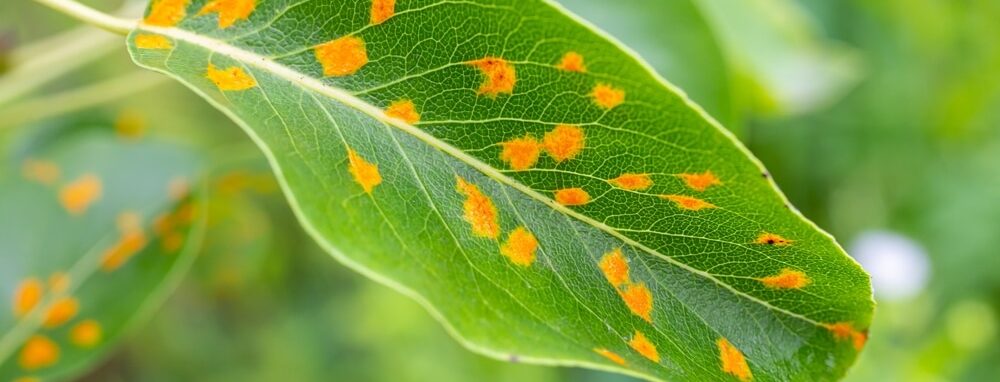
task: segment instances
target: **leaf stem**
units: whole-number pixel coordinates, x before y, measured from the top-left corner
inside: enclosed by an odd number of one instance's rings
[[[129,20],[113,16],[96,10],[88,6],[79,3],[74,0],[33,0],[36,2],[43,4],[60,12],[75,18],[81,21],[120,35],[126,35],[134,29],[137,23],[135,20]]]

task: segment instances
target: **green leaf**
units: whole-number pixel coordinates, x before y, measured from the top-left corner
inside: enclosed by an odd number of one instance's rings
[[[144,23],[127,38],[135,62],[180,80],[236,121],[263,149],[303,226],[322,246],[343,263],[420,301],[468,348],[495,358],[606,369],[652,379],[830,380],[843,375],[863,345],[873,308],[868,277],[830,237],[791,208],[758,162],[718,124],[622,46],[553,3],[534,0],[451,0],[397,1],[391,14],[367,1],[257,1],[255,7],[234,7],[244,2],[166,0],[153,2]]]
[[[198,178],[199,160],[188,151],[171,144],[142,139],[119,137],[105,129],[82,127],[71,132],[63,128],[58,137],[25,141],[19,154],[10,159],[0,185],[0,270],[0,381],[31,377],[47,380],[71,380],[104,357],[123,333],[156,308],[194,259],[202,229],[200,203],[186,191]]]

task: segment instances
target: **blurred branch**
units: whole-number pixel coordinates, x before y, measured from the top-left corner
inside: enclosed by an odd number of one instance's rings
[[[135,26],[137,21],[117,17],[101,12],[72,0],[33,0],[39,3],[50,7],[64,14],[68,15],[86,23],[123,36],[128,34]]]

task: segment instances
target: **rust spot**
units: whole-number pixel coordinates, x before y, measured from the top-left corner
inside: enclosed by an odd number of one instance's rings
[[[620,249],[614,249],[614,250],[604,255],[599,263],[599,267],[611,285],[617,288],[622,285],[629,282],[629,266],[624,257]]]
[[[363,188],[365,192],[370,194],[374,188],[382,182],[378,166],[367,161],[359,155],[352,149],[348,149],[348,169],[355,181]]]
[[[144,20],[144,23],[151,25],[167,27],[174,26],[186,17],[186,9],[191,0],[155,0],[152,4],[149,13]]]
[[[240,91],[252,88],[257,85],[255,80],[240,68],[235,66],[224,69],[218,69],[211,63],[207,66],[206,77],[210,80],[222,91]]]
[[[714,185],[722,185],[721,181],[710,171],[698,174],[699,173],[688,173],[677,175],[682,178],[689,188],[701,192]]]
[[[70,340],[75,345],[82,348],[89,348],[95,346],[102,340],[103,332],[101,325],[96,320],[88,319],[79,323],[72,328],[70,334]]]
[[[570,51],[565,54],[561,59],[557,67],[562,70],[573,72],[586,72],[586,68],[583,56],[576,52]]]
[[[742,381],[748,381],[752,379],[752,374],[743,354],[732,344],[726,338],[720,338],[717,343],[720,354],[721,367],[722,371],[737,377]]]
[[[796,289],[804,287],[811,283],[811,281],[806,275],[806,274],[800,271],[786,268],[782,270],[779,274],[758,279],[766,286],[775,289]]]
[[[70,277],[67,273],[63,272],[55,272],[50,275],[48,283],[49,283],[49,287],[52,293],[56,294],[60,294],[64,293],[68,290],[71,285],[71,281]]]
[[[254,10],[256,6],[256,0],[213,0],[208,3],[199,11],[198,15],[203,15],[211,13],[218,13],[218,27],[224,29],[229,27],[239,20],[247,20],[250,15]]]
[[[507,239],[501,248],[501,253],[508,258],[515,264],[526,267],[531,265],[535,259],[538,245],[537,238],[524,227],[518,227],[509,234]]]
[[[594,348],[593,351],[598,354],[619,365],[625,366],[626,362],[622,357],[615,353],[607,349],[603,348]]]
[[[345,36],[320,45],[315,48],[315,56],[318,62],[322,65],[324,75],[328,77],[337,77],[351,75],[355,73],[369,62],[364,42],[361,38],[352,36]]]
[[[867,334],[854,328],[854,327],[851,323],[842,322],[824,325],[833,335],[836,340],[840,341],[849,340],[855,349],[859,351],[863,348],[867,340]]]
[[[791,244],[794,242],[783,237],[773,233],[763,232],[755,241],[755,243],[758,244],[780,246],[786,246]]]
[[[653,185],[653,182],[648,174],[624,173],[618,177],[610,180],[612,184],[620,188],[628,190],[643,190],[647,189]]]
[[[135,38],[135,44],[137,48],[155,50],[167,50],[173,48],[172,42],[167,38],[165,36],[153,34],[138,34]]]
[[[385,111],[386,115],[406,122],[412,124],[419,122],[420,116],[416,111],[414,103],[410,100],[404,99],[392,103]]]
[[[64,208],[72,215],[79,215],[84,213],[95,201],[99,199],[102,191],[102,184],[100,180],[97,176],[88,173],[81,176],[72,182],[62,187],[59,194],[60,201]]]
[[[651,293],[647,287],[642,282],[637,284],[629,284],[620,292],[621,296],[630,310],[636,315],[642,318],[648,322],[652,322],[651,318],[651,314],[653,306],[653,302]]]
[[[491,199],[483,194],[476,185],[467,182],[460,177],[456,177],[456,188],[458,192],[464,195],[466,199],[463,205],[464,213],[464,219],[471,225],[472,231],[475,236],[496,239],[499,234],[498,212]]]
[[[584,148],[585,142],[585,135],[582,129],[578,126],[566,125],[557,125],[553,130],[545,134],[543,141],[545,151],[554,159],[558,162],[574,158]]]
[[[55,163],[43,160],[27,159],[23,162],[22,173],[25,178],[47,185],[52,185],[57,181],[60,175],[60,169]]]
[[[500,156],[501,159],[509,164],[512,169],[517,170],[524,170],[530,168],[535,165],[539,156],[541,146],[538,140],[530,135],[521,138],[517,138],[501,143],[502,149]]]
[[[371,24],[380,24],[392,17],[395,13],[395,4],[396,0],[373,0],[371,11]]]
[[[589,194],[581,188],[568,188],[555,191],[555,199],[557,203],[567,206],[575,206],[587,204],[590,200]]]
[[[660,359],[656,348],[654,344],[640,332],[637,330],[632,338],[629,342],[629,346],[634,350],[644,357],[656,363],[659,363]]]
[[[60,353],[58,345],[47,337],[40,335],[34,335],[26,342],[21,351],[19,357],[19,363],[22,368],[28,370],[33,370],[53,365],[58,361]]]
[[[141,225],[134,223],[128,223],[120,222],[121,235],[118,241],[104,252],[101,262],[101,269],[107,272],[116,270],[124,264],[134,255],[144,248],[147,243],[147,238],[141,229]],[[125,224],[136,225],[132,227],[126,227]]]
[[[60,326],[74,317],[77,313],[79,309],[79,303],[75,298],[69,297],[65,297],[57,300],[50,306],[46,314],[42,325],[47,328],[54,328]]]
[[[625,93],[623,90],[604,84],[598,84],[592,91],[591,96],[596,104],[602,108],[607,109],[611,109],[623,103],[625,98]]]
[[[22,317],[29,313],[41,300],[44,293],[44,286],[41,281],[35,278],[27,278],[20,283],[15,291],[13,299],[13,310],[15,317]]]
[[[697,210],[716,208],[716,206],[699,198],[681,195],[660,195],[660,197],[674,202],[679,207],[686,210],[699,211]]]
[[[479,60],[469,62],[469,64],[480,69],[484,76],[484,80],[480,87],[478,94],[484,94],[492,98],[494,98],[500,94],[512,94],[516,81],[516,73],[514,67],[505,60],[501,58],[493,57],[486,57]]]

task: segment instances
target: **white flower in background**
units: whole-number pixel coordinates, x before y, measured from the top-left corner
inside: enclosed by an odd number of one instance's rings
[[[868,231],[857,236],[850,247],[849,253],[858,261],[871,276],[874,292],[879,299],[888,301],[908,299],[920,293],[925,287],[929,276],[930,268],[928,259],[925,249],[910,238],[897,233],[886,231]]]

